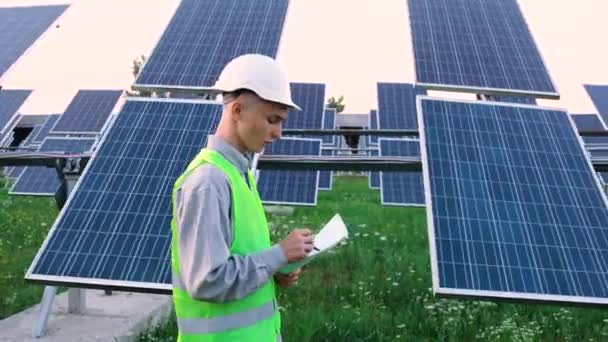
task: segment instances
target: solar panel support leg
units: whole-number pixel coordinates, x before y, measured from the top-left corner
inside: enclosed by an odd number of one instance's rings
[[[75,314],[84,314],[86,310],[86,292],[84,289],[74,288],[70,288],[68,291],[68,313]]]
[[[39,309],[38,317],[34,324],[33,335],[37,338],[44,336],[46,334],[46,330],[48,319],[53,302],[56,294],[57,288],[53,286],[45,286],[43,297]]]

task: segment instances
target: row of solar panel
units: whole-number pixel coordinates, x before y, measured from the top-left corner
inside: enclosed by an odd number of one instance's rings
[[[421,97],[419,108],[421,145],[400,141],[380,141],[389,151],[409,149],[407,153],[415,155],[421,147],[429,222],[434,289],[437,293],[608,304],[608,272],[605,268],[608,215],[608,205],[571,121],[565,112],[535,107],[489,102],[459,102]],[[125,287],[170,291],[169,232],[171,184],[186,164],[205,142],[199,139],[212,132],[219,119],[221,107],[212,104],[133,100],[126,103],[53,228],[27,274],[27,279]],[[304,143],[298,153],[320,150],[320,141],[300,138]],[[267,153],[283,153],[281,145],[276,145]],[[133,122],[140,123],[134,131],[146,131],[147,135],[134,134]],[[168,123],[176,134],[167,136]],[[177,153],[166,153],[167,143]],[[449,129],[457,122],[459,130]]]
[[[554,85],[518,5],[515,0],[488,0],[481,4],[466,0],[439,2],[428,0],[409,0],[408,4],[415,61],[417,83],[426,87],[470,91],[477,93],[519,94],[540,97],[560,97]],[[208,89],[212,86],[224,65],[234,57],[248,53],[258,53],[275,57],[279,46],[288,6],[288,0],[259,0],[236,12],[239,0],[225,0],[219,5],[220,0],[183,0],[136,81],[135,86],[140,88],[153,87]]]
[[[123,91],[109,90],[80,90],[76,95],[62,115],[47,115],[41,124],[34,126],[26,139],[20,143],[18,147],[36,150],[42,152],[58,152],[67,153],[86,152],[93,146],[94,138],[77,139],[64,137],[70,135],[89,135],[95,136],[100,134]],[[8,178],[13,180],[8,194],[15,195],[30,195],[53,196],[59,188],[59,180],[54,169],[42,167],[12,167],[4,170]],[[0,92],[12,106],[5,105],[7,115],[17,110],[29,95],[29,91],[12,91]],[[14,116],[10,127],[14,126],[22,116]],[[4,142],[7,146],[12,143]]]
[[[608,234],[608,205],[567,113],[533,106],[508,105],[491,102],[461,102],[419,97],[415,128],[420,126],[420,155],[423,160],[425,199],[429,224],[434,291],[448,294],[608,304]],[[162,291],[171,290],[170,251],[171,187],[176,177],[202,145],[219,120],[220,109],[218,104],[128,100],[92,160],[27,273],[28,280]],[[551,96],[557,94],[514,0],[491,0],[481,3],[462,0],[451,3],[426,0],[409,0],[418,81],[458,87],[476,87]],[[237,0],[219,1],[184,0],[139,78],[137,83],[192,87],[208,87],[227,60],[244,52],[260,52],[274,56],[285,16],[287,1],[252,1],[248,11],[233,11]],[[320,154],[322,141],[299,137],[302,154]],[[379,145],[386,144],[387,153],[416,153],[414,147],[380,140]],[[241,22],[265,17],[250,36],[248,25],[229,25],[233,15]],[[322,127],[322,108],[311,119]],[[281,153],[282,144],[275,144],[266,153]],[[203,25],[191,25],[193,18],[209,22]],[[267,28],[268,45],[260,39]],[[384,116],[379,104],[379,122]],[[250,15],[256,11],[269,16]],[[485,22],[475,18],[492,18]]]

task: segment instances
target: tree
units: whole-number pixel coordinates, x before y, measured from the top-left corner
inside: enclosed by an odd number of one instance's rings
[[[134,60],[133,59],[132,69],[132,73],[135,79],[136,79],[140,72],[142,67],[146,60],[146,56],[142,55]],[[152,96],[152,92],[144,90],[135,90],[132,85],[131,87],[131,91],[127,91],[127,95],[133,97],[150,97]]]
[[[336,109],[336,113],[340,113],[344,111],[345,107],[344,100],[344,96],[342,95],[337,99],[332,96],[327,102],[326,107]]]

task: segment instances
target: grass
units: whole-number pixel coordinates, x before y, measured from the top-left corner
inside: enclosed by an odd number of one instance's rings
[[[279,291],[279,301],[283,315],[283,336],[285,341],[433,341],[437,340],[450,341],[471,340],[494,341],[593,341],[608,340],[608,313],[599,309],[581,308],[569,308],[536,304],[518,304],[436,298],[432,293],[425,210],[420,208],[381,207],[379,192],[367,190],[367,178],[343,177],[335,180],[333,192],[320,192],[318,206],[310,208],[297,208],[292,217],[269,216],[269,221],[275,242],[294,228],[307,227],[317,230],[338,211],[349,227],[350,239],[331,255],[317,260],[306,269],[297,285]],[[141,336],[140,341],[171,341],[175,339],[176,331],[175,318]]]
[[[26,308],[40,301],[42,297],[43,287],[38,285],[28,284],[23,278],[35,255],[41,245],[58,213],[53,198],[42,197],[9,196],[6,190],[1,190],[0,195],[0,319],[5,318]]]

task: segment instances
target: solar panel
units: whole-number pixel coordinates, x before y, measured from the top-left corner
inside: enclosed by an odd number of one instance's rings
[[[46,283],[66,283],[87,287],[102,286],[112,288],[137,289],[141,291],[169,292],[171,288],[170,249],[171,193],[174,182],[204,145],[208,134],[216,129],[221,113],[221,105],[208,102],[204,103],[185,100],[128,99],[100,144],[55,223],[26,275],[26,279]]]
[[[368,184],[369,182],[369,188],[372,189],[380,189],[380,172],[378,171],[370,171],[368,175],[369,179]],[[379,151],[371,151],[370,155],[373,156],[379,156]]]
[[[7,127],[12,121],[16,112],[17,112],[31,93],[31,90],[0,90],[0,135],[5,134]]]
[[[605,129],[600,117],[594,114],[570,114],[578,130],[581,131],[587,130],[594,131],[604,131]],[[585,144],[589,145],[608,144],[608,137],[596,136],[583,136],[582,138]]]
[[[381,171],[380,177],[381,201],[383,205],[406,206],[424,206],[425,202],[425,198],[422,175],[422,172],[403,172]],[[379,138],[380,156],[389,157],[420,157],[420,144],[418,140],[391,139],[383,138]]]
[[[36,125],[29,134],[26,139],[22,141],[19,147],[22,148],[36,148],[32,143],[33,137],[38,134],[43,125]],[[13,179],[18,179],[21,174],[26,167],[24,166],[20,166],[16,167],[10,167],[5,169],[5,174],[9,177]]]
[[[323,123],[323,129],[330,130],[336,129],[335,122],[336,109],[326,109],[324,110]],[[331,135],[333,136],[322,136],[322,141],[323,145],[335,145],[336,135]]]
[[[596,108],[602,121],[603,121],[603,126],[608,128],[608,85],[585,85],[585,88]]]
[[[590,148],[587,150],[589,153],[591,157],[598,158],[608,158],[608,145],[603,145],[605,146],[599,146],[595,148]]]
[[[579,130],[606,130],[599,116],[595,114],[571,114],[577,129]]]
[[[42,126],[42,127],[32,139],[31,143],[34,144],[41,144],[44,140],[49,134],[51,130],[59,119],[61,115],[60,115],[54,114],[56,115],[49,115]]]
[[[302,171],[296,170],[260,170],[257,185],[260,196],[263,202],[269,204],[316,205],[319,181],[319,171],[306,170]],[[321,155],[321,139],[295,138],[283,138],[272,143],[265,149],[264,154],[269,155],[302,155],[317,156]]]
[[[378,107],[378,124],[380,129],[418,129],[416,114],[416,95],[423,95],[426,93],[424,89],[416,88],[411,84],[403,83],[377,83]]]
[[[288,6],[288,0],[260,0],[243,3],[239,0],[182,0],[180,5],[149,59],[145,64],[136,81],[135,87],[159,86],[181,88],[206,89],[213,86],[224,66],[232,59],[243,54],[256,53],[276,57]]]
[[[0,77],[4,74],[24,53],[68,7],[67,5],[59,5],[57,6],[12,7],[4,7],[0,8]]]
[[[291,83],[290,85],[292,98],[295,103],[301,107],[302,111],[289,110],[287,118],[283,124],[283,129],[322,129],[324,124],[323,115],[325,111],[324,108],[325,84],[307,83]]]
[[[358,144],[357,148],[360,150],[356,153],[362,156],[367,156],[367,151],[364,150],[367,149],[367,142],[366,144],[367,139],[363,136],[360,135],[358,140]]]
[[[106,122],[122,93],[122,90],[79,90],[66,110],[61,116],[51,131],[52,134],[99,134],[104,126]]]
[[[318,186],[319,190],[332,190],[333,176],[333,172],[331,171],[319,171],[319,181]],[[333,151],[327,150],[322,150],[321,153],[322,156],[332,156],[334,155]]]
[[[43,127],[43,124],[39,124],[34,126],[31,131],[26,138],[21,144],[22,147],[27,147],[31,145],[32,145],[34,139],[39,133]]]
[[[9,192],[9,194],[16,195],[27,195],[54,196],[58,190],[61,184],[55,169],[47,167],[27,167],[21,173],[19,177]],[[43,141],[38,150],[41,152],[54,152],[79,153],[89,151],[93,145],[96,139],[86,138],[53,138],[49,137]]]
[[[5,175],[12,179],[17,179],[26,167],[8,167],[4,169]]]
[[[516,94],[532,94],[539,97],[560,98],[518,5],[516,0],[455,0],[451,1],[421,0],[408,0],[415,64],[417,85],[431,89],[470,91],[477,93]]]
[[[523,105],[454,101],[424,98],[419,103],[419,117],[425,121],[421,124],[422,157],[425,183],[434,292],[448,295],[581,303],[608,304],[608,203],[567,113],[559,110]]]
[[[368,127],[372,130],[377,130],[379,125],[378,124],[378,119],[377,110],[371,110],[369,116],[369,122]],[[368,145],[373,145],[377,146],[378,142],[378,136],[368,136]]]

